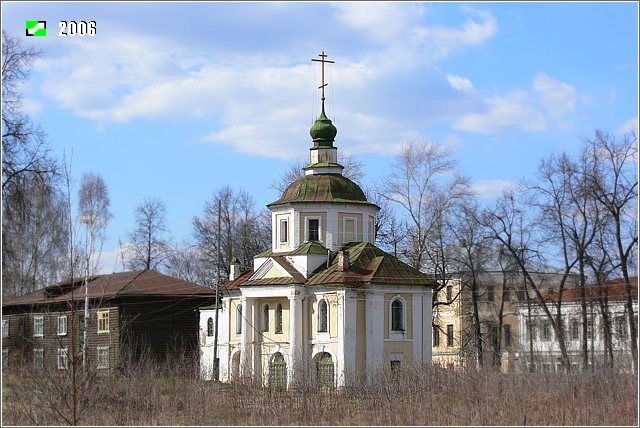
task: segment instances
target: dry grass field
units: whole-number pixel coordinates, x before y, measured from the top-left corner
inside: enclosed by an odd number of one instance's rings
[[[135,370],[125,376],[98,379],[92,382],[92,389],[79,405],[82,415],[77,423],[81,425],[482,425],[488,426],[565,425],[638,426],[638,384],[636,375],[611,373],[533,374],[505,375],[497,373],[459,372],[436,369],[428,370],[408,368],[394,377],[382,372],[373,384],[357,386],[340,390],[321,390],[304,386],[288,391],[201,381],[184,373],[169,373],[156,370]],[[41,378],[6,373],[3,377],[2,406],[2,425],[65,425],[65,421],[51,409],[67,409],[69,398],[57,385],[58,397],[34,394],[34,390],[47,391]]]

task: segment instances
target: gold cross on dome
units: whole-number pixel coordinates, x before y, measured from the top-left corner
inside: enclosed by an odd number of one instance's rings
[[[321,62],[322,64],[322,85],[318,88],[323,90],[322,91],[322,95],[321,99],[322,103],[322,110],[324,111],[325,92],[324,88],[329,84],[325,83],[325,69],[324,67],[325,63],[335,63],[335,61],[326,60],[327,55],[325,54],[324,49],[321,54],[317,55],[322,59],[311,59],[312,61]]]

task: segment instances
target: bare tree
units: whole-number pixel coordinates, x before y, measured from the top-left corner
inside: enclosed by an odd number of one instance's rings
[[[614,137],[597,129],[594,138],[585,141],[586,149],[591,162],[585,174],[585,179],[592,191],[592,195],[610,216],[612,221],[616,248],[616,256],[618,267],[626,284],[626,310],[632,339],[638,337],[638,333],[633,306],[633,294],[630,279],[630,271],[633,267],[634,259],[633,254],[637,255],[638,235],[637,225],[638,183],[637,171],[638,153],[638,141],[635,129],[630,131],[621,141],[617,141]],[[637,372],[637,362],[638,356],[637,341],[631,339],[631,348],[634,371]]]
[[[463,310],[465,317],[467,312],[471,310],[471,339],[474,350],[474,357],[480,367],[484,367],[484,352],[478,301],[480,293],[481,278],[486,271],[486,267],[491,257],[491,240],[486,238],[487,232],[476,216],[482,210],[473,198],[468,198],[459,207],[448,220],[447,226],[451,235],[459,245],[452,255],[452,260],[456,274],[460,276],[462,283],[461,291],[465,299]],[[470,299],[470,308],[468,304]]]
[[[398,205],[407,219],[409,234],[407,245],[407,256],[412,266],[421,269],[430,266],[435,269],[434,275],[443,275],[442,266],[442,236],[444,229],[445,217],[460,199],[469,194],[468,180],[455,172],[455,163],[448,150],[428,140],[421,143],[410,143],[406,144],[391,166],[391,172],[383,178],[383,196],[393,203]]]
[[[488,229],[491,237],[496,241],[501,244],[504,251],[510,254],[518,268],[524,277],[525,284],[534,291],[536,298],[535,304],[539,304],[552,327],[560,350],[562,362],[565,368],[570,371],[570,362],[561,321],[560,313],[561,298],[556,304],[556,316],[554,316],[544,299],[542,293],[543,280],[536,280],[534,273],[547,270],[544,261],[542,246],[544,242],[539,233],[539,225],[534,213],[531,212],[529,203],[518,199],[521,195],[509,190],[497,202],[495,206],[484,210],[482,216],[482,222]],[[565,270],[561,280],[564,283],[570,274],[570,270]]]
[[[20,90],[21,83],[29,77],[29,70],[33,62],[41,54],[37,49],[24,47],[18,37],[13,37],[2,31],[2,121],[3,125],[2,138],[2,185],[3,195],[12,186],[17,184],[16,180],[20,175],[27,174],[39,177],[44,184],[48,181],[51,174],[56,172],[59,167],[57,163],[50,155],[43,130],[38,126],[33,124],[30,119],[22,110],[22,94]]]
[[[179,245],[175,245],[169,252],[165,263],[167,274],[193,283],[205,285],[211,282],[207,277],[205,261],[197,245],[186,242]]]
[[[41,54],[37,49],[24,47],[18,37],[12,37],[3,31],[2,36],[2,265],[3,295],[14,295],[29,292],[41,287],[56,275],[64,249],[65,232],[61,193],[58,187],[60,183],[59,165],[51,155],[43,130],[32,123],[28,115],[23,112],[21,86],[28,77],[32,63]]]
[[[129,255],[126,261],[128,268],[133,270],[146,269],[156,269],[168,256],[170,249],[169,241],[166,237],[168,230],[166,223],[166,206],[161,200],[150,198],[144,200],[142,204],[135,208],[135,228],[129,235],[132,244],[130,248]]]
[[[32,292],[57,279],[63,268],[63,257],[65,253],[67,234],[65,227],[66,219],[63,194],[56,188],[42,184],[26,173],[15,179],[19,184],[6,197],[3,202],[2,265],[2,288],[3,296],[14,296]]]
[[[556,312],[556,322],[560,325],[558,330],[562,335],[566,331],[562,326],[561,308],[562,296],[571,273],[577,270],[581,297],[582,319],[582,345],[583,367],[588,367],[588,336],[587,332],[588,318],[586,299],[586,288],[587,284],[586,267],[587,254],[600,226],[601,216],[595,201],[590,195],[581,173],[581,165],[564,153],[558,156],[551,156],[540,163],[536,183],[528,187],[531,196],[530,205],[538,210],[540,232],[547,245],[547,253],[557,255],[563,265],[564,273],[559,284]]]
[[[205,284],[210,286],[214,285],[219,272],[229,275],[231,257],[238,257],[245,269],[252,265],[254,256],[265,249],[270,247],[271,240],[270,221],[270,215],[256,212],[252,196],[243,191],[234,191],[229,185],[219,189],[210,200],[206,202],[203,215],[193,218],[194,236],[201,259],[205,266],[206,278]],[[218,236],[218,229],[220,234],[220,265],[217,264]],[[218,226],[218,200],[221,207],[220,222]]]
[[[304,167],[310,163],[307,158],[301,157],[290,163],[287,170],[276,180],[269,187],[276,190],[281,194],[286,190],[288,186],[296,180],[304,176]],[[338,152],[338,161],[344,168],[342,174],[346,177],[355,182],[358,183],[364,178],[363,163],[351,155],[343,155]]]
[[[104,238],[106,227],[112,215],[110,211],[110,200],[107,186],[102,177],[94,173],[86,173],[82,175],[78,198],[78,221],[84,226],[85,256],[85,265],[84,288],[85,292],[84,311],[84,325],[82,335],[83,339],[82,350],[82,357],[83,365],[86,364],[86,356],[88,344],[88,333],[90,317],[88,293],[88,285],[90,277],[96,272]]]

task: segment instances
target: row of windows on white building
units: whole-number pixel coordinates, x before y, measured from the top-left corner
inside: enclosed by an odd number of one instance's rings
[[[391,331],[396,332],[405,332],[405,303],[401,298],[397,297],[391,301]],[[317,333],[327,333],[329,326],[329,306],[327,300],[323,298],[318,302]],[[262,332],[270,332],[270,304],[263,304],[262,328]],[[278,303],[275,310],[275,334],[282,334],[282,319],[283,309],[282,305]],[[242,310],[242,304],[236,305],[236,334],[242,334],[242,320],[244,316]],[[213,318],[209,317],[207,321],[207,336],[212,337],[214,334],[214,323]]]
[[[538,340],[538,331],[540,334],[539,340],[548,341],[553,340],[554,334],[550,320],[542,320],[537,323],[533,321],[526,323],[527,333],[527,339]],[[628,338],[628,323],[625,315],[614,316],[613,329],[614,327],[614,334],[618,339],[623,340]],[[571,319],[568,334],[569,340],[580,340],[582,336],[582,319]],[[587,333],[586,335],[588,339],[594,339],[594,331],[592,319],[588,316],[586,326]],[[562,329],[565,328],[564,322],[561,322]],[[603,329],[605,325],[601,324],[599,328]]]
[[[321,217],[307,217],[305,221],[305,232],[306,242],[312,241],[319,242],[322,234],[321,221]],[[357,225],[357,221],[355,217],[345,217],[343,220],[343,238],[342,242],[346,243],[351,242],[358,241]],[[286,219],[281,219],[279,223],[279,241],[282,245],[288,243],[289,239],[289,221]],[[373,222],[370,222],[369,229],[369,240],[372,241],[374,236],[374,226]]]

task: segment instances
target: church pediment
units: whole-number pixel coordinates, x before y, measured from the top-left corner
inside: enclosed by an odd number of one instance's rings
[[[289,262],[283,256],[272,256],[267,259],[254,273],[248,280],[251,281],[263,279],[278,278],[280,279],[285,278],[290,278],[298,282],[304,283],[306,280],[302,274]]]

